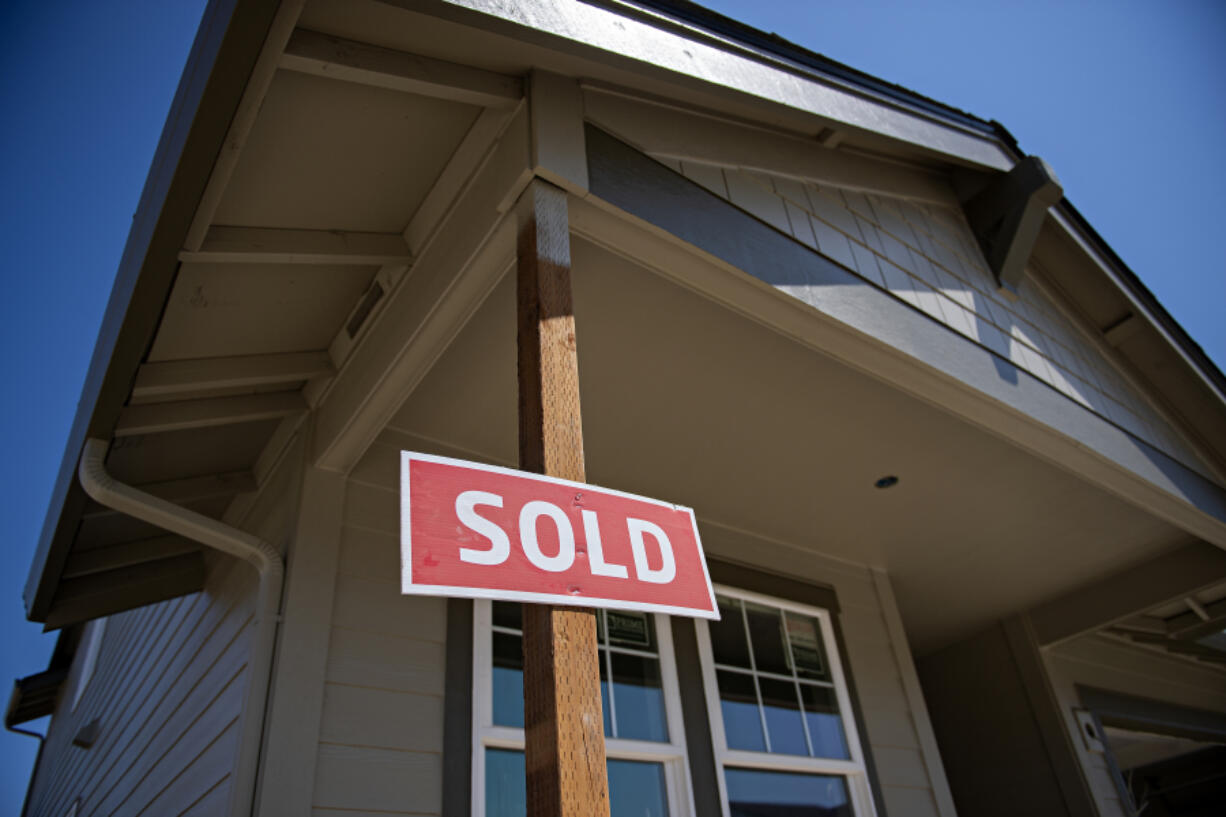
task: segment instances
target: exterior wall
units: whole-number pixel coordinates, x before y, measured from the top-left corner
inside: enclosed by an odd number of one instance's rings
[[[866,567],[826,559],[816,552],[756,538],[726,529],[702,527],[703,545],[708,555],[746,563],[802,581],[826,585],[834,589],[840,606],[838,619],[847,652],[850,685],[861,706],[865,729],[861,736],[873,758],[885,813],[892,817],[918,817],[937,814],[953,817],[942,765],[931,737],[931,726],[888,580]]]
[[[995,627],[920,660],[921,672],[953,792],[961,811],[968,814],[996,813],[997,806],[1002,814],[1067,814],[1058,785],[1046,764],[1042,740],[1033,720],[1023,681],[1012,670],[1009,646],[1001,628]]]
[[[376,444],[348,479],[334,600],[313,801],[317,815],[336,815],[376,812],[383,814],[440,814],[442,794],[443,701],[445,668],[446,599],[402,596],[399,591],[399,550],[398,449]]]
[[[315,788],[314,802],[318,815],[367,811],[396,814],[438,814],[441,808],[446,601],[399,595],[399,549],[398,456],[402,445],[394,433],[384,433],[350,476],[347,488]],[[707,553],[835,588],[842,609],[839,619],[846,644],[852,681],[862,707],[866,740],[874,760],[886,812],[892,817],[952,816],[945,784],[901,624],[886,578],[864,567],[826,560],[815,552],[772,543],[719,528],[703,531]]]
[[[206,554],[208,577],[204,591],[113,615],[107,620],[95,668],[75,711],[70,708],[86,650],[80,649],[51,723],[30,796],[30,817],[65,815],[79,797],[78,815],[146,814],[225,815],[229,805],[231,775],[237,755],[242,711],[246,702],[250,637],[258,578],[253,568],[230,557]],[[236,519],[229,520],[273,543],[283,542],[297,489],[297,458],[289,457],[273,472],[262,491],[231,508]],[[72,745],[74,735],[96,718],[100,723],[99,739],[88,749]]]
[[[1082,767],[1102,817],[1126,817],[1127,813],[1122,804],[1104,755],[1090,752],[1082,741],[1074,710],[1081,706],[1075,686],[1080,684],[1175,704],[1226,713],[1226,672],[1159,652],[1147,650],[1100,636],[1086,636],[1051,648],[1045,652],[1045,663],[1065,721]]]
[[[1212,476],[1176,427],[1112,361],[1112,350],[1079,326],[1079,320],[1060,306],[1059,299],[1032,270],[1023,281],[1016,300],[1001,296],[953,193],[945,206],[757,172],[662,158],[670,167],[786,234],[833,259],[860,276],[1034,376],[1084,406],[1206,476]]]
[[[219,560],[213,563],[205,591],[111,616],[107,622],[94,673],[74,713],[70,709],[84,651],[79,651],[69,681],[54,714],[30,798],[29,815],[64,815],[80,797],[79,815],[140,814],[225,814],[230,790],[229,779],[237,747],[240,713],[245,697],[249,634],[255,585],[254,572],[242,564]],[[89,750],[72,745],[73,736],[96,717],[100,722],[100,737]]]

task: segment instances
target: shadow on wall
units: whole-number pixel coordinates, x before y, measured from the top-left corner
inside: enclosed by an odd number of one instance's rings
[[[984,387],[987,392],[1014,405],[1041,383],[1109,422],[1116,431],[1082,420],[1075,424],[1101,436],[1090,445],[1214,516],[1226,521],[1226,504],[1198,461],[1139,394],[1107,363],[1107,352],[1096,347],[1033,281],[1024,282],[1016,302],[988,293],[996,287],[960,214],[873,197],[850,191],[816,190],[816,186],[754,173],[676,162],[674,167],[660,163],[589,124],[586,133],[591,190],[600,197],[832,317],[921,360],[940,360],[942,369],[967,383],[982,381],[986,361],[1009,392]],[[1061,415],[1037,418],[1059,429],[1070,425],[1064,418],[1078,416],[1073,407],[1057,402]],[[951,330],[935,336],[930,323],[911,320],[911,310],[918,310]],[[911,207],[925,228],[910,228],[899,207]],[[890,294],[893,301],[865,300],[866,285]],[[905,242],[864,213],[910,236]],[[1131,410],[1106,394],[1107,390],[1131,402]],[[971,340],[982,354],[970,353],[962,338]],[[945,267],[957,265],[958,276]],[[978,279],[976,287],[962,277]]]

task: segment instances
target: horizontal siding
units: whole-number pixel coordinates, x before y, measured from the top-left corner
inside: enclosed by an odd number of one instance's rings
[[[883,795],[885,802],[885,810],[890,817],[936,817],[939,813],[931,791],[926,788],[906,788],[893,786],[883,788]]]
[[[446,607],[444,599],[401,595],[399,584],[398,450],[375,446],[378,456],[365,458],[347,483],[341,543],[339,553],[313,801],[316,815],[437,814],[441,808],[441,788]]]
[[[247,659],[248,628],[254,577],[243,565],[225,564],[214,570],[203,592],[119,614],[109,619],[94,675],[75,713],[69,711],[70,697],[65,696],[52,722],[47,745],[31,797],[31,815],[62,815],[76,798],[81,798],[80,815],[139,814],[174,814],[205,803],[204,796],[215,789],[229,790],[227,782],[234,754],[218,766],[214,749],[208,776],[196,764],[232,726],[242,707],[241,680]],[[101,727],[99,740],[88,750],[70,744],[79,729],[97,717]]]
[[[312,809],[312,817],[397,817],[397,815],[412,815],[420,813],[401,810],[392,810],[370,811],[347,809],[317,808]]]
[[[409,751],[437,752],[443,741],[442,697],[438,695],[391,691],[330,683],[325,686],[324,712],[321,727],[321,741],[334,744]]]
[[[316,772],[315,807],[319,809],[351,809],[384,812],[402,812],[407,808],[414,814],[438,814],[441,809],[442,752],[420,752],[398,751],[321,743]]]
[[[445,604],[439,599],[399,595],[399,507],[397,495],[399,445],[390,433],[378,439],[351,474],[347,485],[314,802],[318,814],[377,812],[435,813],[439,807],[444,681]],[[872,752],[889,814],[923,817],[938,813],[912,714],[872,573],[865,567],[825,559],[815,552],[759,540],[741,532],[715,528],[702,534],[709,555],[757,564],[769,570],[836,589],[850,669],[863,710],[866,741]]]
[[[254,569],[231,557],[207,552],[208,579],[202,592],[123,612],[108,619],[95,672],[75,712],[71,710],[71,695],[63,695],[51,724],[31,794],[29,814],[61,817],[79,797],[78,815],[224,815],[229,804],[231,775],[237,755],[240,718],[246,698],[253,609],[258,582]],[[293,510],[299,463],[288,457],[271,475],[260,493],[235,501],[227,520],[272,542],[282,541]],[[99,739],[88,750],[71,745],[74,734],[96,718],[100,725]]]

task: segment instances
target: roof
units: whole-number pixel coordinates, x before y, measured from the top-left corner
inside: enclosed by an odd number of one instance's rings
[[[225,160],[227,131],[238,113],[281,5],[273,0],[213,0],[205,15],[156,154],[127,243],[69,438],[25,593],[28,616],[46,622],[53,588],[63,574],[70,544],[88,504],[74,478],[81,447],[88,436],[111,437],[142,363],[147,360],[179,270],[179,253],[217,162]],[[870,100],[885,100],[892,106],[921,113],[927,121],[937,120],[999,147],[1002,156],[1020,156],[1015,140],[1000,126],[866,74],[682,0],[647,0],[636,5],[611,1],[600,4],[620,15],[633,15],[688,39],[700,39],[781,71],[816,78]],[[1219,396],[1226,393],[1226,379],[1069,203],[1061,207],[1104,261],[1104,276],[1114,272],[1114,279],[1094,280],[1094,286],[1128,290],[1124,302],[1139,302],[1183,356],[1188,372],[1216,385]],[[456,15],[480,15],[484,13],[439,2],[435,7]],[[586,59],[603,56],[600,43],[579,44]],[[679,72],[670,66],[652,65],[653,74],[672,79]],[[708,81],[703,93],[733,95],[726,87]],[[549,45],[565,39],[561,30],[548,33]],[[634,55],[618,54],[622,63],[645,59]],[[514,33],[528,30],[526,23],[512,21]],[[501,4],[489,3],[489,15]],[[984,169],[981,161],[965,161]],[[695,77],[681,77],[693,86]]]
[[[686,0],[638,0],[638,5],[649,7],[731,40],[769,53],[833,79],[857,86],[921,109],[991,135],[1001,135],[1003,128],[996,122],[982,119],[974,115],[895,83],[879,78],[796,44],[774,33],[765,32]]]
[[[637,5],[653,9],[718,35],[772,54],[823,75],[872,91],[998,138],[1018,157],[1026,155],[1015,136],[999,121],[984,119],[898,84],[871,75],[792,42],[772,32],[767,33],[687,0],[634,0]],[[1139,277],[1101,236],[1066,196],[1060,205],[1105,254],[1122,275],[1123,282],[1145,305],[1222,393],[1226,395],[1226,376],[1200,346],[1170,314]],[[617,7],[624,8],[626,4],[616,3]]]

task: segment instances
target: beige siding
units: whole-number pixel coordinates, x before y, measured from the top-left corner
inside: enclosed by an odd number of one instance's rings
[[[116,614],[107,621],[95,669],[75,711],[70,708],[84,653],[80,649],[52,722],[31,794],[29,815],[60,817],[80,798],[79,815],[225,815],[229,802],[231,773],[237,756],[240,716],[246,700],[250,638],[257,577],[252,567],[226,556],[207,554],[208,578],[203,592]],[[295,502],[299,459],[289,456],[271,474],[261,491],[234,503],[231,521],[275,543],[283,541]],[[75,734],[96,718],[101,726],[98,740],[88,750],[71,744]]]
[[[1060,305],[1058,298],[1033,273],[1024,279],[1016,299],[1002,297],[953,194],[946,206],[700,163],[669,162],[684,175],[798,241],[828,256],[872,283],[1045,382],[1063,394],[1206,476],[1212,476],[1178,428],[1113,361],[1113,351]],[[792,292],[803,300],[812,300],[812,293]]]
[[[1104,756],[1087,751],[1074,712],[1080,705],[1075,687],[1080,684],[1190,707],[1226,712],[1226,672],[1164,654],[1098,636],[1088,636],[1065,643],[1046,651],[1045,658],[1050,678],[1084,773],[1103,817],[1124,817],[1124,810]]]
[[[830,560],[813,551],[754,538],[720,528],[703,528],[703,543],[709,555],[752,564],[792,577],[834,587],[841,608],[839,618],[849,660],[849,674],[862,710],[866,734],[860,737],[872,754],[886,808],[891,817],[921,817],[939,814],[933,780],[940,774],[932,768],[920,741],[917,719],[905,690],[904,671],[900,665],[899,650],[909,657],[909,648],[892,640],[886,617],[886,606],[892,599],[882,600],[869,568]]]
[[[441,600],[400,596],[398,586],[398,445],[392,436],[384,435],[351,474],[346,493],[344,530],[340,553],[314,805],[317,809],[437,814],[441,798],[442,699],[444,688],[445,605]],[[899,662],[899,654],[909,656],[906,645],[892,641],[883,602],[869,568],[831,561],[812,551],[763,541],[721,528],[702,530],[709,554],[752,563],[766,569],[834,587],[841,606],[840,624],[846,639],[850,670],[862,705],[867,735],[861,737],[871,747],[890,817],[923,817],[938,814],[930,767],[923,750]]]
[[[242,564],[215,564],[204,592],[111,616],[103,636],[98,664],[75,712],[69,711],[80,658],[53,719],[31,798],[30,815],[62,815],[80,797],[79,815],[140,814],[223,814],[234,756],[234,736],[244,697],[249,626],[255,574]],[[98,741],[89,750],[71,745],[75,733],[97,717],[101,729]]]
[[[348,482],[338,563],[313,802],[318,814],[438,814],[441,808],[444,672],[445,600],[403,596],[399,592],[399,516],[397,492],[398,468],[394,449],[377,450],[366,458]]]

